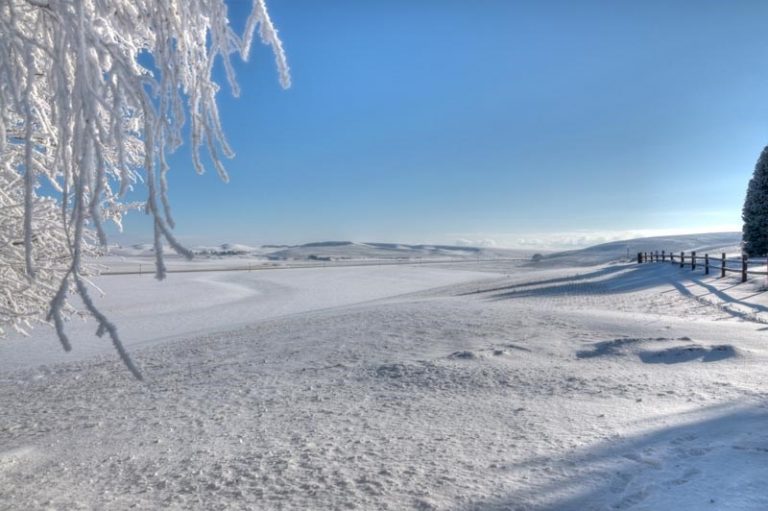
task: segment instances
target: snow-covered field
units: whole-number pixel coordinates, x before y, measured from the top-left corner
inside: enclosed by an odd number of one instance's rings
[[[322,309],[336,308],[452,284],[490,278],[487,274],[472,270],[475,265],[467,264],[464,270],[455,271],[414,265],[390,266],[273,269],[265,271],[171,273],[165,281],[157,281],[152,274],[103,276],[94,280],[105,295],[98,300],[99,307],[117,324],[125,344],[130,348],[245,326],[262,320]],[[95,337],[93,323],[74,320],[68,327],[74,350],[69,353],[63,352],[53,330],[39,329],[29,338],[16,335],[0,344],[0,370],[69,361],[99,355],[115,356],[114,350],[108,339]]]
[[[61,355],[50,335],[5,342],[0,348],[0,509],[267,509],[566,510],[768,510],[768,345],[768,303],[756,282],[740,284],[665,264],[521,267],[497,262],[448,265],[305,269],[172,275],[167,283],[156,283],[148,276],[109,276],[98,281],[109,292],[102,303],[119,325],[146,377],[144,384],[133,380],[104,341],[75,337],[73,354]]]
[[[228,243],[216,246],[202,246],[191,248],[196,257],[190,262],[169,249],[165,259],[168,270],[177,272],[192,271],[246,269],[258,270],[284,267],[351,266],[375,264],[393,264],[435,262],[494,260],[529,260],[536,251],[530,250],[463,246],[383,243],[366,243],[343,241],[326,241],[293,246],[282,246],[267,245],[256,247],[234,243]],[[110,273],[151,273],[154,269],[155,257],[153,244],[138,244],[129,247],[111,246],[107,255],[100,258],[100,262],[108,267]]]

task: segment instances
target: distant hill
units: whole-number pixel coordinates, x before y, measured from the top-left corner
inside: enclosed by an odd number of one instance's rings
[[[538,264],[556,266],[593,265],[626,259],[628,255],[630,259],[636,258],[638,252],[662,250],[675,252],[696,250],[701,253],[718,253],[722,252],[733,253],[740,253],[741,232],[724,232],[722,233],[711,233],[650,237],[611,242],[593,246],[584,249],[559,252],[544,255]]]
[[[254,247],[241,244],[229,243],[213,246],[200,246],[191,248],[197,259],[234,257],[278,261],[307,261],[364,260],[426,260],[463,259],[530,258],[535,251],[465,246],[418,244],[406,244],[371,242],[366,243],[347,241],[324,241],[295,245],[264,245],[260,247]],[[154,249],[152,244],[138,244],[126,247],[112,246],[109,251],[110,256],[125,258],[145,258],[154,257]],[[172,258],[176,257],[173,250],[169,249],[165,252]]]
[[[205,256],[221,256],[230,255],[245,256],[254,256],[263,254],[265,252],[263,248],[257,248],[241,244],[226,243],[214,246],[198,246],[191,249],[196,255]],[[150,243],[143,243],[129,246],[113,245],[109,247],[109,255],[121,257],[154,257],[154,245]],[[173,258],[176,253],[170,247],[166,246],[164,252]]]
[[[424,244],[404,244],[375,242],[327,241],[315,242],[298,245],[265,245],[258,247],[229,243],[213,246],[199,246],[192,249],[197,256],[194,261],[240,259],[268,261],[296,261],[423,260],[488,259],[530,259],[536,253],[543,254],[539,261],[528,264],[543,266],[588,266],[635,257],[638,251],[664,250],[677,252],[696,250],[700,252],[718,253],[722,251],[733,253],[740,253],[741,232],[725,232],[640,238],[606,243],[582,249],[554,253],[529,249],[510,249],[468,246]],[[155,256],[152,244],[138,244],[128,247],[110,246],[109,256],[140,261]],[[167,252],[169,258],[176,260],[176,256],[170,248]]]
[[[530,250],[517,250],[444,245],[382,243],[376,242],[327,241],[310,243],[288,247],[267,254],[268,258],[276,260],[292,260],[315,259],[333,260],[354,259],[414,259],[481,258],[529,258],[534,252]]]

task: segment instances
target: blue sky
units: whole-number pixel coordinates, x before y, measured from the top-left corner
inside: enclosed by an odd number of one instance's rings
[[[227,164],[232,182],[221,184],[212,168],[201,178],[192,171],[187,144],[171,158],[170,186],[179,237],[189,243],[293,243],[322,240],[495,243],[500,246],[562,246],[644,234],[740,229],[740,210],[754,163],[768,139],[768,43],[765,33],[768,1],[526,1],[376,0],[364,1],[270,0],[268,4],[283,41],[292,70],[293,87],[281,90],[269,48],[257,43],[249,62],[236,65],[242,96],[234,99],[226,86],[218,96],[225,130],[237,156]],[[149,240],[150,221],[138,212],[128,218],[123,240]],[[241,26],[250,2],[231,2],[233,25]]]

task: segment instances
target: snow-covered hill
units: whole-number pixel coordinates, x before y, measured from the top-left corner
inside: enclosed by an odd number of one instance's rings
[[[432,261],[438,262],[470,260],[526,260],[532,256],[534,251],[479,247],[440,245],[382,243],[374,242],[366,243],[346,241],[325,241],[289,246],[264,245],[256,247],[235,243],[226,243],[221,245],[192,247],[195,257],[191,262],[179,256],[169,248],[165,251],[167,265],[170,271],[212,269],[220,269],[298,266],[305,266],[319,263],[350,264],[427,262]],[[151,272],[154,264],[154,247],[150,244],[138,244],[130,246],[111,246],[107,254],[100,258],[99,262],[112,272]]]
[[[268,254],[268,258],[281,260],[328,259],[332,260],[355,259],[434,259],[521,258],[529,257],[534,253],[530,250],[518,250],[463,246],[416,244],[379,243],[373,242],[364,243],[345,241],[331,241],[325,242],[311,243],[284,248]]]
[[[197,255],[202,256],[260,256],[270,251],[261,247],[254,247],[237,243],[224,243],[224,244],[209,246],[205,245],[192,247],[192,251]],[[110,256],[125,257],[143,257],[150,258],[154,257],[154,246],[150,243],[141,243],[127,246],[115,245],[111,245],[108,252]],[[165,253],[174,258],[175,254],[171,248],[166,246]]]
[[[559,252],[552,252],[530,249],[513,249],[449,245],[338,241],[325,241],[294,245],[264,245],[257,247],[236,243],[228,243],[212,246],[198,246],[193,248],[198,263],[212,260],[241,262],[247,259],[254,263],[263,262],[359,261],[390,260],[399,261],[503,259],[528,259],[537,253],[544,254],[540,264],[552,266],[591,265],[634,258],[638,251],[666,250],[675,252],[695,250],[700,251],[738,253],[740,249],[741,234],[737,232],[726,232],[638,238],[601,244],[582,249]],[[107,265],[114,260],[152,262],[154,251],[152,244],[137,244],[125,247],[117,245],[110,247],[109,254],[103,261]],[[166,253],[172,264],[178,257],[169,249]]]
[[[700,253],[740,253],[741,232],[724,232],[722,233],[710,233],[640,238],[613,242],[593,246],[584,249],[545,254],[540,263],[541,265],[558,266],[585,266],[635,258],[638,252],[662,250],[675,252],[695,250]]]

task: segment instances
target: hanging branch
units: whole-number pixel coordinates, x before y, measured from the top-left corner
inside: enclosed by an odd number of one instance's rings
[[[204,146],[220,178],[228,180],[220,155],[230,158],[234,155],[224,136],[215,97],[220,87],[212,78],[213,63],[220,58],[234,96],[239,93],[230,56],[236,54],[246,61],[255,31],[273,50],[282,87],[290,87],[289,71],[282,45],[262,0],[254,0],[242,37],[230,28],[225,0],[56,0],[10,0],[0,3],[0,234],[0,336],[8,326],[23,331],[39,321],[52,321],[65,350],[71,349],[65,333],[65,320],[74,312],[66,296],[79,293],[87,313],[97,320],[97,335],[108,333],[123,361],[138,378],[140,374],[120,342],[116,327],[99,311],[89,294],[85,278],[94,271],[85,261],[108,241],[102,224],[111,220],[119,226],[126,211],[137,206],[124,200],[128,192],[143,184],[148,192],[142,207],[152,217],[157,279],[165,278],[164,245],[189,258],[193,255],[172,234],[174,224],[168,191],[166,155],[182,145],[182,127],[189,116],[191,149],[196,172],[203,173],[199,149]],[[42,182],[55,192],[55,199],[41,195]]]

